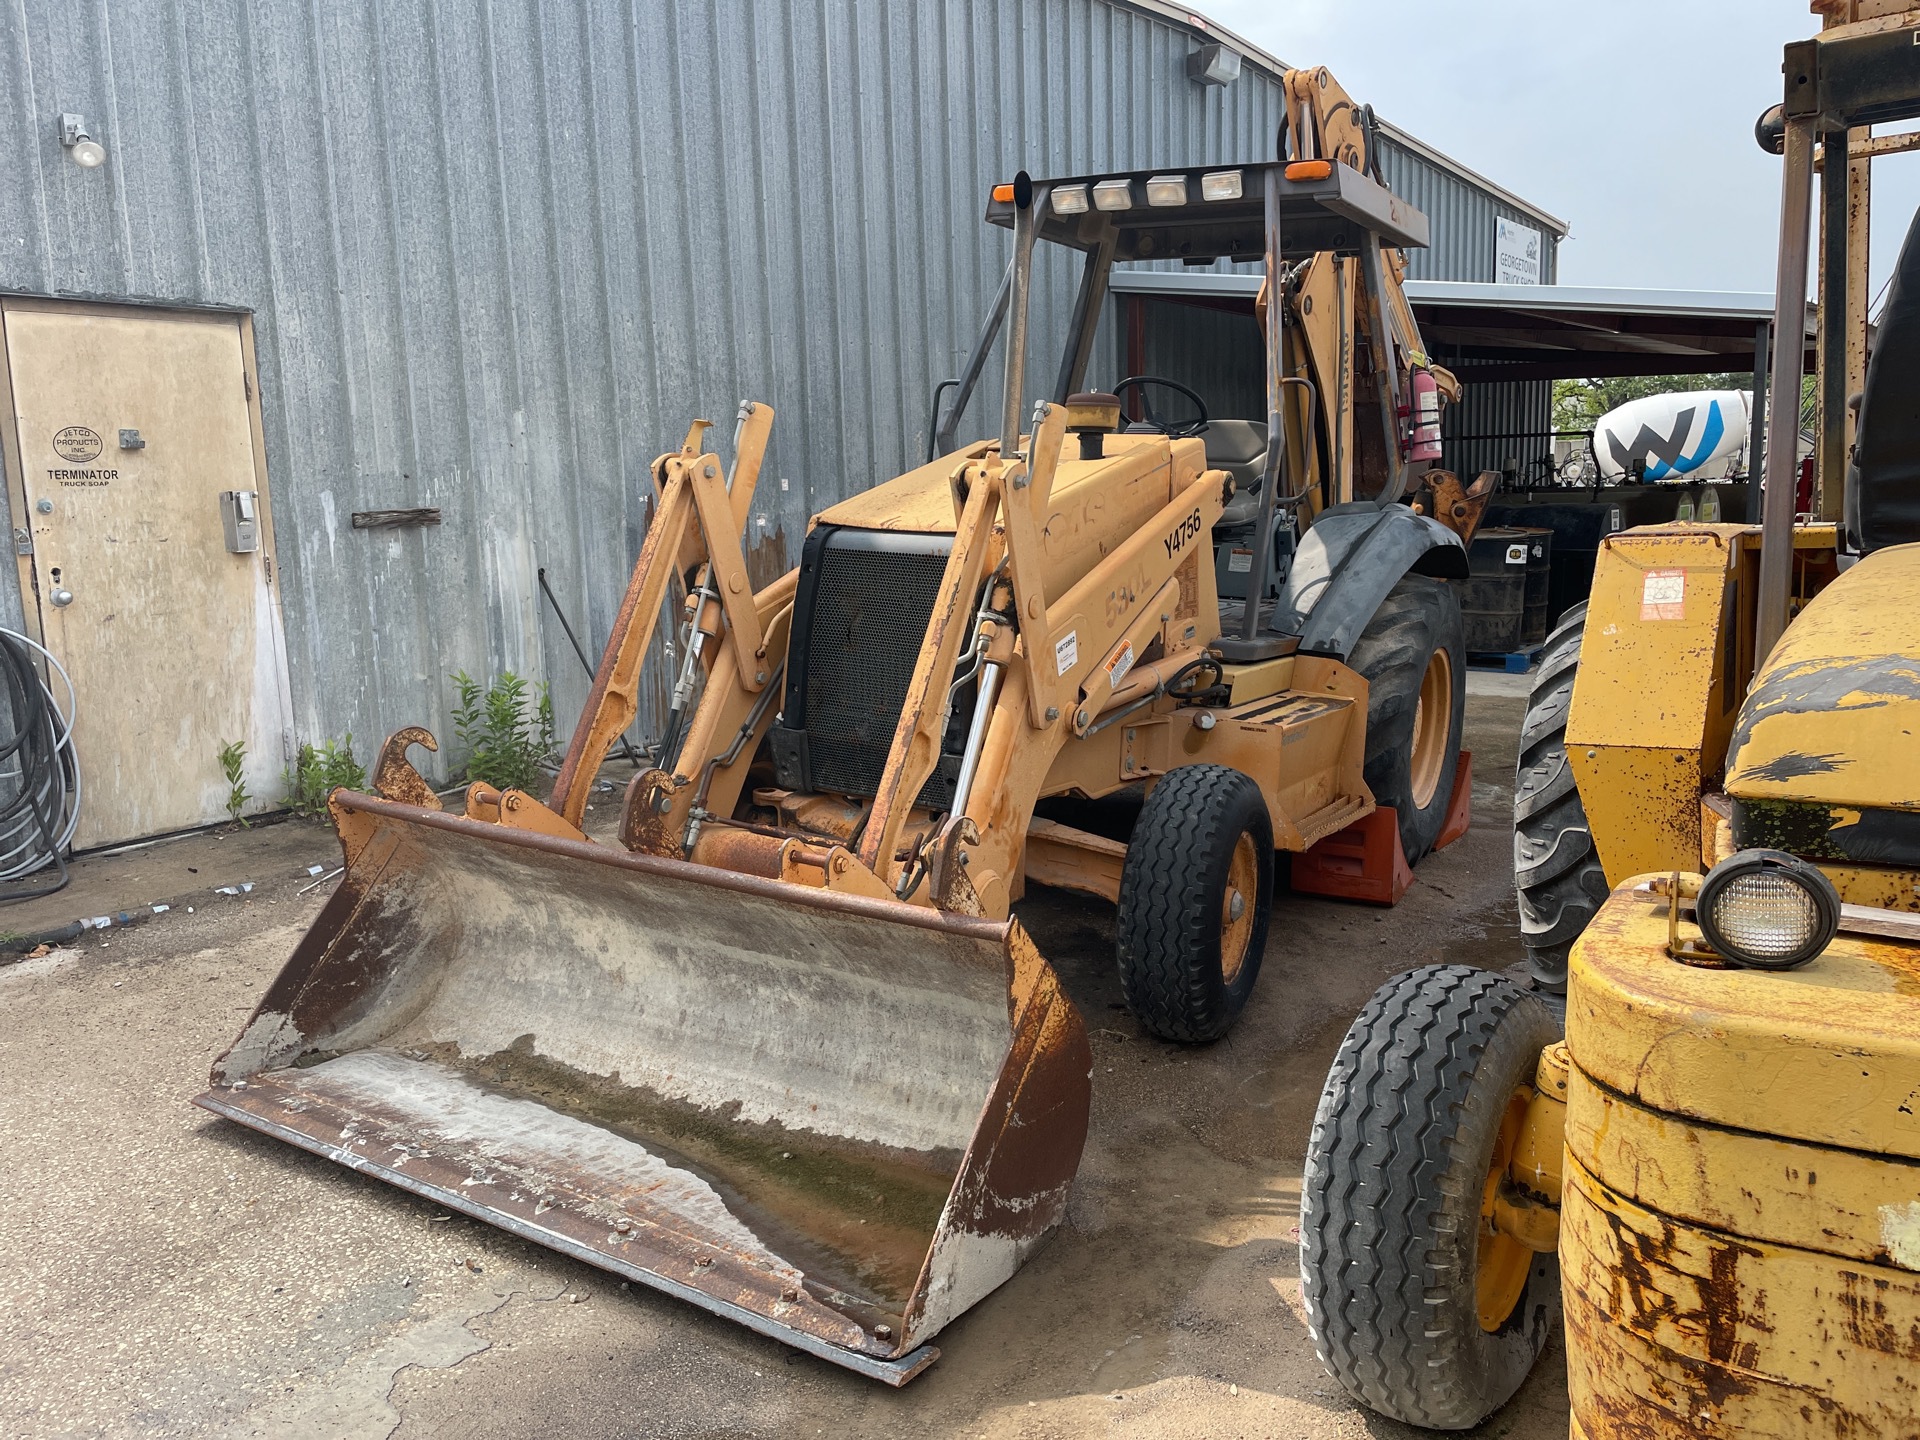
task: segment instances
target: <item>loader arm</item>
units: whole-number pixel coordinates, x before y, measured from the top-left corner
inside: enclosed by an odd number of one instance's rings
[[[774,416],[772,406],[748,401],[742,408],[733,474],[726,482],[718,456],[700,451],[708,421],[695,421],[679,451],[660,457],[654,467],[659,502],[588,696],[555,783],[548,806],[577,829],[595,776],[615,740],[633,723],[638,711],[638,683],[670,580],[701,565],[691,618],[695,632],[723,630],[740,686],[757,693],[771,676],[762,627],[746,572],[741,538]]]

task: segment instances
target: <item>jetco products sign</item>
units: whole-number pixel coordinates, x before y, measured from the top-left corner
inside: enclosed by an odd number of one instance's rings
[[[1496,282],[1504,284],[1538,285],[1543,283],[1542,266],[1543,237],[1541,232],[1500,217],[1496,222]]]

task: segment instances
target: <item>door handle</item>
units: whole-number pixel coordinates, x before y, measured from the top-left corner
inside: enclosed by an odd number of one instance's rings
[[[50,571],[52,586],[48,599],[55,608],[64,608],[72,603],[74,599],[73,593],[61,583],[61,567],[53,567]]]

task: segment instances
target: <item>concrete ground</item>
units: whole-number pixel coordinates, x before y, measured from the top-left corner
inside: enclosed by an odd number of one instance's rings
[[[1439,958],[1503,968],[1517,959],[1506,817],[1525,678],[1474,674],[1466,739],[1475,756],[1475,831],[1419,868],[1417,885],[1392,912],[1283,895],[1254,999],[1231,1037],[1211,1048],[1176,1048],[1145,1037],[1120,1005],[1108,909],[1049,891],[1021,911],[1090,1022],[1096,1058],[1093,1125],[1066,1226],[1030,1266],[939,1337],[944,1358],[905,1390],[894,1391],[208,1115],[188,1103],[324,899],[299,863],[254,878],[254,891],[0,967],[0,1432],[10,1436],[518,1437],[973,1436],[1409,1436],[1417,1433],[1358,1411],[1319,1367],[1304,1327],[1295,1269],[1301,1157],[1323,1073],[1351,1017],[1382,978]],[[1520,1438],[1566,1435],[1565,1370],[1556,1344],[1520,1395],[1479,1433]]]

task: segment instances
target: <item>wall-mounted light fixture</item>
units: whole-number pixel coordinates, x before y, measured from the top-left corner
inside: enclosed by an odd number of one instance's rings
[[[1227,86],[1237,79],[1241,70],[1242,56],[1220,43],[1212,41],[1187,55],[1187,72],[1190,79],[1205,86]]]
[[[84,168],[93,168],[101,165],[106,157],[104,146],[87,133],[83,116],[75,113],[63,113],[60,118],[60,139],[74,163]]]

